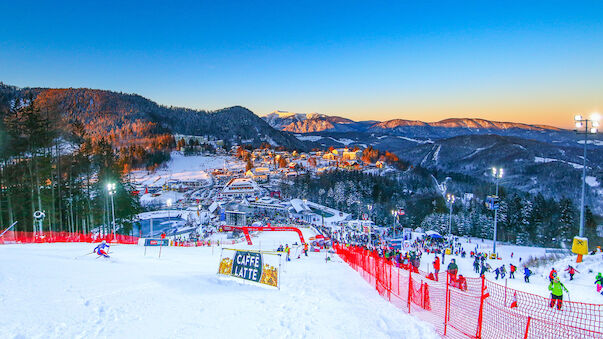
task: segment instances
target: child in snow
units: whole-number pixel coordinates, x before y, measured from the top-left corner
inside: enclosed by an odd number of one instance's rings
[[[512,264],[510,264],[510,278],[513,279],[514,279],[514,274],[517,268],[517,267]]]
[[[99,245],[94,248],[93,252],[100,256],[102,256],[106,258],[109,258],[109,256],[105,250],[103,249],[107,248],[108,249],[110,247],[106,242],[104,239]]]
[[[501,279],[504,279],[506,274],[506,269],[504,264],[503,264],[500,269],[501,277]]]
[[[456,276],[458,271],[458,267],[455,261],[455,259],[451,259],[451,261],[449,265],[448,266],[447,270],[449,274],[451,274],[456,280]]]
[[[563,295],[563,291],[568,292],[569,294],[569,292],[565,286],[561,283],[558,277],[555,277],[551,283],[550,283],[548,288],[551,292],[551,300],[550,307],[553,308],[557,303],[557,310],[561,310]]]
[[[526,267],[524,267],[524,281],[527,283],[529,283],[529,278],[532,273],[533,272]]]
[[[564,270],[568,272],[570,276],[570,280],[573,280],[573,277],[575,273],[581,273],[578,271],[570,265],[567,266],[569,267]]]
[[[555,268],[551,268],[553,269],[551,270],[549,275],[549,279],[551,283],[553,282],[555,277],[557,277],[557,270],[556,272]]]
[[[500,269],[501,268],[497,268],[494,270],[495,276],[496,274],[495,279],[497,280],[499,279]]]
[[[599,272],[596,277],[596,281],[595,282],[597,290],[597,292],[601,293],[602,296],[603,294],[603,276],[601,272]]]

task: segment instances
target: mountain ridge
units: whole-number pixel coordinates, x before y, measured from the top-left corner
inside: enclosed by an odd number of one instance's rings
[[[65,120],[80,120],[86,127],[90,134],[98,136],[113,136],[116,141],[123,135],[134,136],[128,142],[153,136],[159,133],[185,134],[206,136],[236,143],[250,143],[257,146],[263,143],[294,149],[306,149],[307,145],[286,132],[275,129],[251,111],[241,106],[236,106],[210,111],[160,105],[153,101],[138,94],[131,94],[100,89],[78,88],[33,88],[27,87],[21,88],[0,83],[0,109],[5,111],[17,101],[33,100],[41,110],[56,111]]]
[[[516,129],[532,131],[564,131],[564,129],[558,127],[541,124],[531,124],[515,122],[501,121],[496,121],[480,118],[449,118],[433,122],[429,122],[418,120],[410,120],[400,118],[374,122],[356,121],[338,116],[333,116],[317,113],[297,113],[276,110],[262,117],[266,121],[273,127],[281,130],[296,133],[331,132],[343,132],[356,131],[379,132],[387,130],[394,130],[401,127],[407,127],[412,126],[450,128],[483,129],[490,129],[501,130]],[[339,126],[343,124],[347,126]]]

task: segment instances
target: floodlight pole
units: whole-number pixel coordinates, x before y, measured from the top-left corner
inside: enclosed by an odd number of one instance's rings
[[[585,123],[584,140],[583,161],[582,182],[581,201],[580,212],[580,219],[579,236],[582,237],[584,236],[585,214],[585,197],[586,175],[586,166],[587,148],[588,130],[588,126],[589,120],[585,118],[584,123]]]

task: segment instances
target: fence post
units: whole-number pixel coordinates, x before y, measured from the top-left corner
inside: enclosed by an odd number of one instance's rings
[[[476,334],[476,338],[481,338],[482,327],[483,313],[484,295],[485,279],[485,278],[482,274],[481,278],[482,280],[481,287],[480,306],[478,318],[478,326]]]
[[[447,327],[449,312],[449,305],[450,307],[449,300],[449,274],[447,271],[446,276],[446,283],[445,302],[445,314],[444,321],[445,323],[444,332],[445,337],[447,333]]]
[[[399,262],[396,269],[397,273],[397,294],[399,298],[400,296],[400,266]]]
[[[388,263],[389,268],[388,285],[388,300],[391,301],[392,284],[391,281],[392,265],[390,260]]]
[[[412,287],[412,269],[409,269],[409,276],[408,293],[408,312],[410,315],[411,305]]]
[[[531,320],[531,316],[528,316],[528,318],[525,331],[524,338],[525,339],[529,338],[528,337],[528,333],[530,325]]]

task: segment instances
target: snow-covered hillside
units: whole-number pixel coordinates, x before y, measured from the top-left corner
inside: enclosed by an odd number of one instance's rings
[[[131,176],[135,183],[142,186],[152,186],[159,187],[167,183],[168,180],[173,179],[182,181],[191,180],[204,180],[211,181],[208,172],[214,169],[226,168],[231,169],[244,169],[245,165],[241,162],[229,156],[185,156],[179,152],[171,152],[171,159],[164,167],[152,172],[141,170],[132,171]]]
[[[569,289],[572,301],[578,301],[588,303],[603,304],[603,296],[596,292],[594,283],[596,274],[603,271],[603,254],[585,256],[582,263],[576,265],[576,255],[567,254],[561,259],[544,266],[536,267],[528,264],[528,268],[534,272],[528,284],[524,282],[523,268],[529,258],[540,258],[547,255],[547,249],[538,247],[531,247],[497,243],[496,249],[502,260],[489,259],[485,262],[490,264],[493,270],[504,264],[508,275],[503,279],[496,280],[493,272],[486,273],[486,279],[494,281],[511,288],[547,297],[551,296],[548,287],[549,281],[548,276],[550,271],[553,267],[558,271],[561,281]],[[465,238],[459,241],[468,254],[464,259],[459,255],[446,255],[444,268],[450,263],[450,259],[454,258],[459,266],[459,273],[467,277],[479,277],[479,274],[473,271],[473,258],[469,257],[469,252],[477,249],[478,252],[492,252],[492,241],[474,238],[470,238],[471,244]],[[424,254],[421,259],[421,270],[433,272],[432,262],[436,259],[434,254]],[[564,271],[570,264],[579,271],[571,282],[568,273]],[[515,275],[515,279],[509,279],[510,262],[519,268]]]
[[[233,280],[223,280],[216,275],[219,259],[219,249],[173,247],[163,248],[161,259],[157,259],[157,248],[148,248],[145,258],[143,246],[113,245],[111,260],[96,259],[94,255],[79,257],[93,249],[91,244],[0,245],[0,337],[5,338],[134,338],[168,338],[188,337],[227,338],[240,337],[255,338],[437,338],[431,326],[404,313],[379,296],[359,275],[339,259],[326,263],[323,253],[314,253],[287,263],[280,290],[242,284]],[[295,234],[275,233],[258,237],[265,243],[292,243],[299,240]]]

